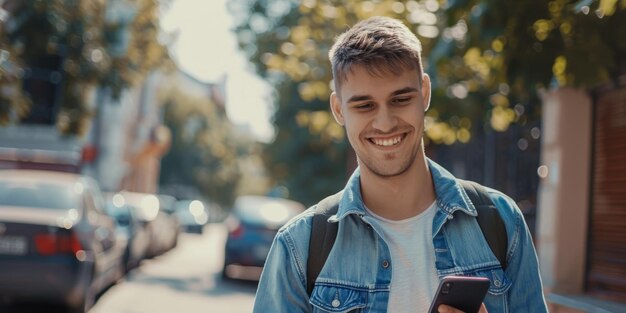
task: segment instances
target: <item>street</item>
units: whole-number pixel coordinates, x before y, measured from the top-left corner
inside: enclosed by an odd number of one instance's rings
[[[238,313],[251,312],[257,283],[241,281],[222,280],[221,273],[223,258],[223,247],[226,231],[222,224],[214,224],[206,228],[203,235],[181,233],[177,247],[163,255],[151,260],[145,260],[139,268],[135,269],[119,282],[104,293],[89,313],[168,313],[182,310],[187,313],[213,312]],[[50,306],[22,308],[16,311],[9,309],[9,312],[50,312]]]
[[[247,282],[223,281],[221,277],[221,270],[223,259],[223,247],[226,231],[222,224],[216,224],[207,227],[203,235],[181,234],[178,246],[169,252],[152,260],[144,261],[140,267],[131,272],[129,276],[106,292],[98,301],[90,313],[159,313],[173,312],[183,309],[186,313],[203,312],[229,312],[236,313],[251,312],[256,284]]]

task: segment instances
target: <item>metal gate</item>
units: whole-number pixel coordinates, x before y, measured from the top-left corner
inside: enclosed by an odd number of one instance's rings
[[[587,291],[592,294],[617,301],[626,302],[626,87],[621,87],[602,92],[596,99],[594,110],[593,160],[592,168],[593,176],[591,188],[590,227],[588,251]]]

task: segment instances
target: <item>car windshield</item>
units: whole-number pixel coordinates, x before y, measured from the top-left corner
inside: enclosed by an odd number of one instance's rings
[[[117,206],[112,203],[107,203],[106,206],[106,212],[111,216],[115,217],[126,216],[130,216],[130,210],[125,206]]]
[[[55,209],[69,209],[76,207],[76,193],[66,185],[40,182],[18,182],[0,181],[0,206],[10,206]]]
[[[298,203],[286,200],[261,197],[251,196],[245,196],[239,198],[235,205],[235,213],[243,220],[252,224],[262,224],[274,226],[280,226],[296,215],[303,211],[303,207]]]

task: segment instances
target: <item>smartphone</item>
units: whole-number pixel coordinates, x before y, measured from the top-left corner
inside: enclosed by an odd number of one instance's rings
[[[466,313],[477,313],[479,310],[488,290],[490,283],[489,279],[481,277],[449,276],[445,276],[440,283],[436,294],[429,309],[428,313],[436,313],[439,306],[443,304],[451,306]]]

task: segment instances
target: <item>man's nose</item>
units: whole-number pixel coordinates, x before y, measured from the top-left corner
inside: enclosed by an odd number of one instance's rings
[[[397,126],[398,122],[397,118],[392,111],[386,108],[380,108],[377,113],[372,124],[372,127],[382,132],[389,132],[393,130]]]

